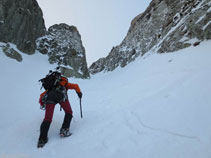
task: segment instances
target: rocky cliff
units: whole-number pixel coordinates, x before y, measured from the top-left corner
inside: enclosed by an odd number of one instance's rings
[[[49,61],[52,65],[53,64],[55,63],[59,65],[61,70],[64,75],[68,77],[87,78],[89,77],[89,73],[88,71],[86,59],[85,48],[84,48],[81,40],[81,36],[78,31],[76,27],[72,26],[68,26],[67,24],[60,24],[58,25],[54,25],[49,28],[45,36],[42,37],[37,40],[37,49],[40,53],[49,55]]]
[[[199,44],[203,40],[211,40],[211,0],[152,0],[149,6],[145,11],[145,12],[139,15],[132,20],[130,28],[125,38],[119,46],[113,47],[111,51],[107,57],[100,59],[92,64],[89,69],[90,73],[93,74],[103,71],[112,71],[119,66],[122,67],[126,66],[130,62],[135,60],[138,56],[143,55],[149,51],[154,52],[160,53],[173,52],[190,46]]]
[[[37,38],[44,35],[45,33],[45,28],[43,16],[42,12],[36,1],[37,0],[0,0],[0,41],[5,43],[9,42],[15,44],[16,44],[17,48],[23,52],[28,54],[32,54],[35,52],[36,46],[35,42]]]
[[[7,57],[15,59],[20,63],[23,59],[20,51],[32,55],[37,50],[41,53],[49,56],[49,64],[56,64],[60,66],[60,69],[64,75],[68,77],[85,78],[89,78],[89,74],[86,60],[85,49],[82,44],[81,37],[76,27],[64,24],[54,25],[46,31],[42,12],[36,0],[0,0],[0,46]]]

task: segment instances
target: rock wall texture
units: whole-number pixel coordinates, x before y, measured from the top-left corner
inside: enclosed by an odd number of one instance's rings
[[[58,24],[51,26],[48,30],[45,36],[38,38],[37,43],[37,49],[40,53],[49,55],[49,62],[52,64],[58,64],[63,74],[68,77],[85,78],[89,78],[89,74],[86,59],[85,48],[84,48],[82,43],[81,36],[78,31],[76,27],[67,25],[67,24]]]
[[[102,58],[95,62],[90,66],[89,71],[92,75],[102,71],[112,71],[118,67],[123,67],[132,61],[133,61],[139,56],[151,51],[159,53],[173,52],[190,46],[199,44],[203,40],[211,40],[211,0],[152,0],[149,6],[145,11],[145,12],[139,15],[132,20],[130,28],[125,38],[119,46],[113,47],[111,51],[106,58]]]
[[[15,44],[16,44],[17,48],[23,52],[28,54],[32,54],[34,53],[36,48],[36,44],[35,42],[37,38],[44,35],[45,33],[45,28],[43,16],[42,12],[36,0],[0,0],[0,41],[5,43],[9,42]]]
[[[49,64],[56,64],[60,66],[60,69],[64,75],[68,77],[85,78],[89,78],[89,74],[86,60],[85,49],[82,44],[81,37],[76,27],[72,26],[69,26],[65,24],[53,25],[46,32],[42,11],[39,6],[36,0],[0,0],[0,46],[5,54],[7,56],[21,62],[23,59],[20,51],[30,55],[34,54],[37,50],[41,53],[49,56]]]

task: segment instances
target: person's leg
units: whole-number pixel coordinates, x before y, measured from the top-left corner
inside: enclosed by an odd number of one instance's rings
[[[70,125],[73,115],[71,114],[73,114],[70,104],[68,100],[64,101],[66,102],[60,102],[60,104],[63,109],[65,113],[64,119],[61,129],[69,129]]]
[[[50,125],[52,121],[54,111],[55,105],[56,104],[46,104],[45,118],[44,119],[40,127],[40,135],[39,140],[42,140],[47,142],[47,139],[48,131],[50,127]]]

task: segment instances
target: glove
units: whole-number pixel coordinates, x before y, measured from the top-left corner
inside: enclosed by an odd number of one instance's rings
[[[81,92],[77,92],[78,97],[81,99],[82,97],[82,93]]]

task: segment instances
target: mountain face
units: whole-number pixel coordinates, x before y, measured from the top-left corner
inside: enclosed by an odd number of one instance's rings
[[[53,25],[46,32],[42,11],[39,6],[36,0],[0,0],[0,42],[0,46],[5,54],[7,56],[21,62],[23,59],[20,51],[30,55],[34,54],[37,50],[41,53],[49,56],[49,64],[56,64],[60,66],[60,69],[64,75],[68,77],[85,78],[89,78],[89,74],[86,60],[85,49],[82,44],[81,37],[76,27],[72,26],[69,26],[65,24]],[[17,46],[18,49],[14,48]]]
[[[116,68],[125,66],[139,56],[143,55],[149,51],[160,53],[172,52],[188,47],[192,45],[196,46],[196,45],[200,44],[200,41],[207,40],[211,39],[211,0],[152,0],[149,6],[145,11],[145,12],[139,15],[132,20],[130,28],[125,38],[119,46],[113,47],[111,51],[107,57],[102,58],[95,62],[90,66],[89,71],[92,75],[102,71],[112,71]]]
[[[54,25],[49,28],[45,36],[42,37],[37,39],[37,49],[40,53],[49,55],[49,62],[52,64],[58,64],[63,74],[68,77],[87,78],[89,77],[89,74],[87,66],[85,51],[85,49],[82,44],[81,37],[76,27],[72,26],[68,26],[67,24],[61,24],[57,25]]]
[[[5,43],[10,42],[16,45],[18,49],[27,54],[32,54],[35,52],[36,46],[35,42],[37,38],[44,35],[45,33],[45,28],[43,16],[42,12],[36,0],[0,0],[0,41]]]

